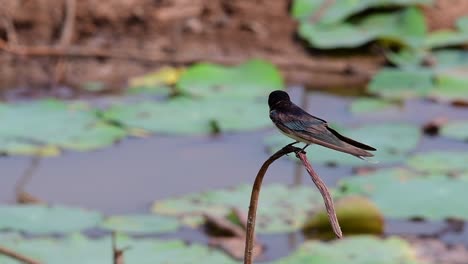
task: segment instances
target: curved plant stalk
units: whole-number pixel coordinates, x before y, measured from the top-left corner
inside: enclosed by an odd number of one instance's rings
[[[264,163],[258,172],[253,185],[248,213],[246,233],[246,241],[244,255],[244,264],[253,264],[252,260],[254,243],[254,236],[258,199],[260,192],[262,182],[265,174],[268,168],[274,161],[287,154],[294,152],[299,160],[300,159],[315,184],[319,190],[324,200],[325,206],[334,232],[338,239],[343,237],[336,214],[333,201],[327,187],[313,169],[307,159],[304,151],[301,148],[295,147],[291,144],[287,145],[275,153],[269,158]]]

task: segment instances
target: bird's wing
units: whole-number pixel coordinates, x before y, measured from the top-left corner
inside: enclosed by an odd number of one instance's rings
[[[373,156],[372,154],[348,143],[342,140],[333,133],[330,130],[326,121],[307,114],[299,114],[273,113],[272,120],[276,119],[282,122],[275,122],[278,128],[287,134],[292,134],[302,141],[320,145],[357,156]]]
[[[338,138],[327,129],[327,123],[320,120],[314,119],[307,120],[301,119],[303,120],[292,120],[283,123],[288,129],[293,130],[295,134],[307,141],[318,144],[323,145],[322,142],[325,143],[325,142],[330,143],[336,145],[342,145],[342,141]]]

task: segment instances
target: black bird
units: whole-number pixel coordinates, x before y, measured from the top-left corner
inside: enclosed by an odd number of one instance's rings
[[[367,151],[374,151],[377,149],[346,137],[329,127],[327,121],[311,115],[290,101],[289,95],[283,91],[277,90],[270,93],[268,101],[270,112],[269,114],[270,118],[280,131],[287,136],[295,140],[294,144],[301,142],[306,144],[303,150],[311,144],[316,144],[339,151],[350,154],[362,159],[365,157],[371,157],[374,155]]]

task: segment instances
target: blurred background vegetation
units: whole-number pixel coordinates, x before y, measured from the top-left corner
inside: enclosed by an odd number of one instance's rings
[[[308,158],[333,192],[345,239],[334,241],[320,195],[293,156],[279,160],[269,170],[260,198],[257,227],[256,263],[377,263],[427,263],[468,264],[468,231],[464,225],[468,217],[468,48],[468,1],[456,0],[279,0],[275,1],[131,0],[98,1],[92,0],[0,0],[0,263],[21,263],[17,255],[30,258],[25,263],[112,263],[113,259],[127,263],[238,263],[243,255],[245,218],[253,180],[264,159],[291,141],[277,132],[268,117],[267,96],[273,90],[284,89],[290,93],[293,101],[346,135],[377,148],[375,162],[371,163],[315,145],[308,148]],[[122,254],[114,254],[129,246]]]

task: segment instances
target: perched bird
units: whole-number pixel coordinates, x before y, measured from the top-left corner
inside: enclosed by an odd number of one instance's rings
[[[295,140],[294,144],[301,142],[306,144],[303,150],[311,144],[316,144],[339,151],[350,154],[362,159],[365,157],[371,157],[374,155],[367,151],[374,151],[377,149],[346,137],[329,127],[327,121],[311,115],[290,101],[289,95],[283,91],[277,90],[270,93],[268,100],[270,110],[269,114],[270,118],[280,131],[287,136]]]

